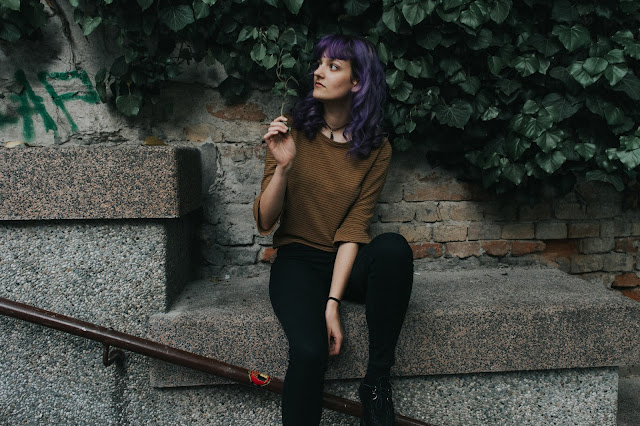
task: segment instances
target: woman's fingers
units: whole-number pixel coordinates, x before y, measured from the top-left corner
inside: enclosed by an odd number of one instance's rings
[[[343,339],[343,335],[342,330],[340,324],[339,318],[335,317],[331,315],[327,317],[327,329],[329,349],[329,355],[339,355]]]
[[[329,355],[333,356],[334,355],[338,355],[340,352],[342,342],[343,338],[342,334],[339,334],[335,333],[330,336],[329,343]]]
[[[273,137],[279,134],[283,135],[287,133],[289,129],[288,129],[287,125],[282,122],[278,121],[273,121],[270,125],[267,132],[263,137],[265,140],[269,137]]]

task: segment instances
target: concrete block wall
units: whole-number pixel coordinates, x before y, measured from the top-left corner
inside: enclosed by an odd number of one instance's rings
[[[198,152],[192,148],[147,147],[139,148],[59,148],[0,149],[0,296],[142,337],[146,336],[148,317],[166,311],[188,281],[193,278],[192,236],[201,194]],[[146,368],[146,361],[108,368],[103,367],[100,344],[0,315],[0,339],[3,349],[0,366],[0,424],[126,424],[129,402],[125,392],[130,386],[146,390],[149,381],[139,382],[131,372]]]

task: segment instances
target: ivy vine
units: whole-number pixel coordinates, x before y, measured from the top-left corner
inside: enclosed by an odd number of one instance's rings
[[[238,102],[256,87],[270,87],[283,97],[299,95],[309,74],[312,47],[322,34],[337,32],[362,35],[373,41],[385,66],[390,98],[385,116],[390,138],[397,149],[406,150],[414,144],[428,144],[432,160],[461,166],[466,174],[501,193],[512,189],[539,189],[541,181],[568,188],[581,179],[609,182],[618,190],[637,186],[640,157],[640,80],[638,76],[640,53],[640,2],[631,0],[521,0],[359,0],[314,2],[301,0],[68,0],[74,9],[74,20],[87,36],[102,26],[122,49],[122,55],[94,76],[102,101],[114,101],[119,112],[134,117],[146,103],[155,103],[163,83],[178,76],[186,63],[222,64],[228,76],[218,88],[228,102]],[[0,0],[0,38],[14,42],[40,25],[38,1]],[[14,18],[18,10],[23,20]]]

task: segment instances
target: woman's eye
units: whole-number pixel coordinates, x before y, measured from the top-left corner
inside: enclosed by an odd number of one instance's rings
[[[337,70],[338,68],[339,67],[335,64],[331,64],[330,67],[332,70]]]

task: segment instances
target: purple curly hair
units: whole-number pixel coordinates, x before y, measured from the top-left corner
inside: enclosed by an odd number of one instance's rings
[[[351,115],[352,120],[345,128],[344,134],[350,145],[348,155],[355,155],[359,157],[367,157],[372,149],[376,148],[381,144],[383,135],[382,126],[384,115],[384,104],[387,93],[387,86],[383,67],[371,42],[359,37],[335,34],[325,36],[317,43],[314,49],[314,55],[317,60],[323,57],[350,61],[352,72],[352,78],[358,81],[360,89],[352,94]],[[293,109],[293,125],[310,139],[324,126],[323,111],[323,104],[314,98],[313,89]]]

